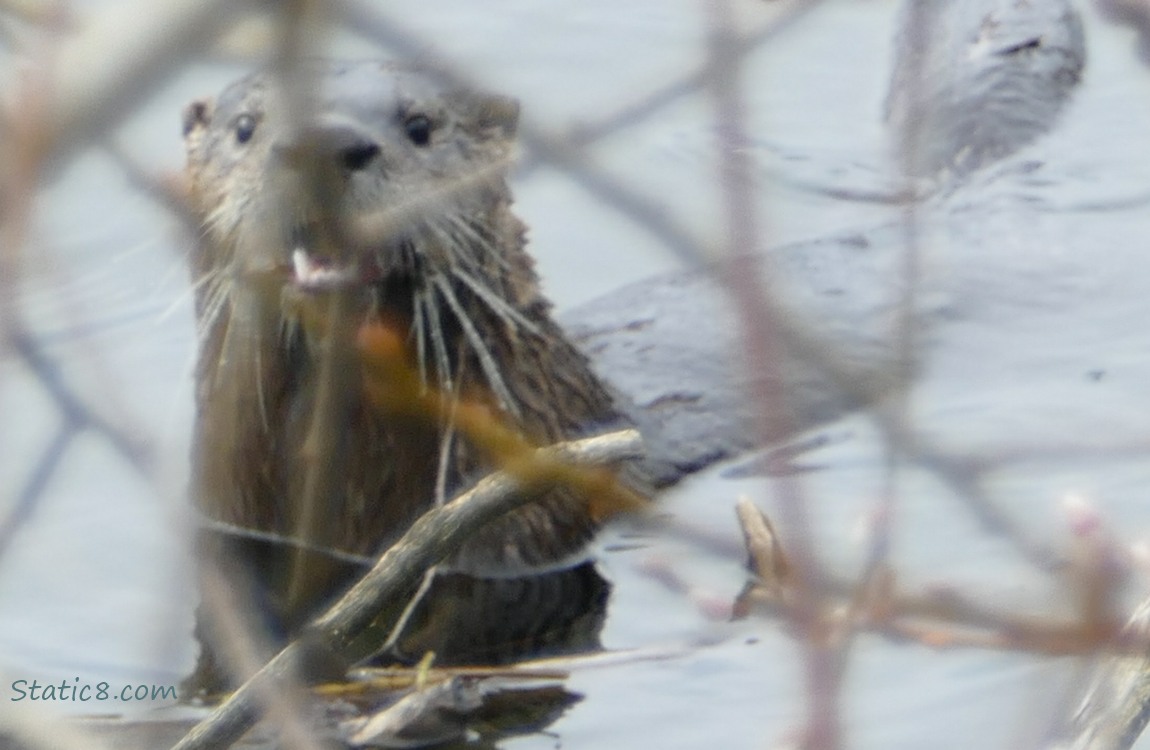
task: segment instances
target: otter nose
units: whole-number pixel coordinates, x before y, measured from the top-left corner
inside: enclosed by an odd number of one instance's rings
[[[342,162],[343,166],[350,171],[357,171],[365,169],[375,158],[380,152],[379,144],[367,139],[358,139],[341,145],[338,151],[338,157]]]
[[[314,142],[322,154],[331,158],[350,171],[359,171],[365,169],[380,152],[380,147],[376,142],[354,128],[344,125],[330,125],[318,128],[314,135]]]
[[[310,128],[301,134],[296,145],[281,149],[281,155],[288,157],[288,163],[297,163],[309,157],[317,162],[333,164],[352,172],[364,170],[377,158],[381,150],[377,142],[356,128],[341,124],[326,124]]]

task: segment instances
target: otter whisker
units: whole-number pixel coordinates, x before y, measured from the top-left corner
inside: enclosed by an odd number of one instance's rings
[[[261,352],[264,347],[264,342],[258,339],[254,347],[249,340],[251,333],[237,318],[234,300],[229,298],[227,302],[231,309],[230,314],[226,316],[220,351],[223,353],[216,364],[217,378],[222,382],[228,381],[236,388],[236,374],[227,372],[224,368],[234,368],[248,363],[247,357],[253,357],[250,365],[244,369],[253,377],[256,391],[256,399],[261,425],[266,430],[270,430],[266,403]],[[262,340],[263,332],[256,333]]]
[[[422,295],[416,293],[412,298],[412,334],[415,340],[417,355],[417,363],[422,387],[426,390],[428,383],[427,353],[426,340],[427,331],[426,326],[426,320]]]
[[[242,215],[243,204],[239,206],[222,203],[208,213],[202,222],[205,236],[212,235],[219,237],[232,236],[239,223],[239,219]]]
[[[460,262],[466,262],[463,258],[459,257],[455,245],[455,240],[443,227],[436,224],[426,223],[419,228],[423,239],[419,243],[425,254],[437,260],[432,264],[441,272],[449,269]],[[432,254],[432,248],[439,252]]]
[[[204,310],[200,317],[203,323],[198,332],[201,336],[206,335],[208,327],[215,324],[219,317],[225,314],[225,310],[232,306],[232,299],[234,278],[227,266],[212,272],[212,277],[207,283],[204,300]]]
[[[451,270],[464,269],[468,271],[481,273],[483,268],[482,264],[485,256],[491,254],[492,249],[485,245],[481,237],[471,237],[457,225],[449,225],[440,229],[445,239],[444,243],[447,248],[452,261],[450,265]]]
[[[189,292],[198,293],[209,284],[219,279],[223,272],[221,268],[214,268],[194,279]]]
[[[177,310],[185,305],[189,299],[194,299],[205,281],[201,278],[193,281],[190,288],[176,295],[175,299],[163,308],[159,314],[157,320],[162,321],[166,320]],[[169,270],[165,272],[158,284],[166,286],[170,279],[175,278],[180,269],[181,263],[174,259],[169,264]]]
[[[475,261],[470,245],[462,241],[451,232],[449,226],[433,225],[424,226],[424,232],[430,236],[429,245],[433,242],[443,257],[443,263],[439,264],[440,270],[449,272],[458,267],[463,266],[472,267]]]
[[[200,314],[197,329],[197,335],[200,340],[205,339],[221,314],[223,309],[228,302],[230,292],[229,291],[227,281],[222,272],[214,271],[203,277],[202,282],[204,286],[202,310]]]
[[[288,350],[300,334],[303,329],[300,321],[297,317],[285,315],[281,320],[281,324],[279,330],[279,342],[281,350]]]
[[[220,273],[218,269],[214,269],[204,274],[195,280],[191,290],[197,300],[197,322],[201,328],[205,318],[210,319],[214,318],[210,311],[217,305],[216,299],[219,295],[219,279]]]
[[[259,414],[262,426],[266,432],[271,432],[266,391],[263,374],[263,345],[255,347],[254,371],[256,386],[256,395]]]
[[[519,411],[508,388],[498,365],[482,337],[475,328],[468,314],[459,301],[449,279],[438,275],[434,279],[435,285],[453,312],[479,360],[489,386],[495,393],[503,409],[512,415],[519,416]]]
[[[463,244],[482,248],[484,258],[494,260],[501,269],[507,272],[513,272],[509,261],[499,249],[498,243],[494,237],[475,222],[457,214],[450,214],[445,217],[452,227],[471,241]]]
[[[462,269],[456,268],[451,270],[453,275],[461,281],[498,316],[513,329],[519,328],[537,335],[541,334],[538,327],[503,299],[477,279]]]
[[[451,404],[451,409],[441,434],[435,482],[434,501],[436,506],[442,506],[448,500],[447,491],[448,477],[452,455],[452,446],[455,436],[455,420],[456,408],[459,402],[459,394],[457,390],[452,393]]]
[[[418,293],[426,312],[430,326],[429,332],[433,350],[436,356],[439,385],[445,391],[454,391],[451,369],[439,309],[434,300],[434,288],[424,286],[420,289]]]

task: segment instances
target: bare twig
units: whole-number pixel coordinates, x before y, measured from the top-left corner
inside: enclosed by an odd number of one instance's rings
[[[130,115],[135,106],[224,29],[237,12],[247,7],[246,3],[227,0],[171,0],[138,8],[123,6],[105,12],[62,45],[50,73],[51,79],[46,88],[45,114],[39,143],[46,161],[58,166],[76,153],[79,148],[103,136],[115,125]],[[10,110],[0,115],[0,123],[15,116]],[[124,36],[124,28],[132,28],[133,34]]]
[[[684,263],[710,273],[721,273],[710,264],[717,258],[710,244],[699,238],[658,203],[642,193],[629,188],[598,166],[589,152],[578,144],[590,142],[590,137],[569,139],[549,132],[524,119],[518,135],[528,154],[522,169],[540,163],[559,170],[595,198],[635,222]],[[876,414],[885,439],[908,458],[935,472],[963,498],[990,530],[1005,534],[1026,556],[1047,570],[1056,566],[1059,558],[1048,546],[1033,538],[986,494],[967,470],[969,465],[952,459],[949,453],[915,435],[900,414],[881,411]],[[773,321],[775,334],[786,346],[788,354],[805,362],[826,376],[855,403],[870,404],[904,384],[901,378],[864,372],[840,359],[802,319],[785,315],[774,301],[760,298],[756,303],[761,313]],[[345,24],[412,59],[436,60],[432,74],[459,85],[474,85],[472,80],[431,42],[411,36],[389,19],[362,3],[349,3]],[[743,58],[747,36],[729,35],[723,53],[733,61]],[[802,3],[795,12],[801,15],[816,3]],[[633,116],[620,117],[620,123],[633,121]],[[705,70],[715,72],[713,60]],[[607,131],[595,129],[595,138]],[[740,279],[749,280],[749,274],[740,274]]]
[[[1127,632],[1120,635],[1120,621],[1084,607],[1076,620],[1040,612],[1028,613],[982,604],[977,599],[947,587],[935,587],[920,591],[898,591],[893,573],[885,566],[862,583],[828,575],[818,582],[818,590],[824,594],[824,605],[819,611],[819,631],[849,635],[855,631],[872,632],[897,641],[913,641],[935,649],[978,648],[1051,655],[1077,655],[1094,653],[1104,648],[1127,654],[1150,648],[1150,637],[1145,633]],[[740,595],[733,609],[741,615],[758,614],[793,619],[793,584],[785,567],[779,574],[780,562],[786,559],[774,529],[758,510],[744,502],[738,505],[738,515],[756,578]]]
[[[68,424],[78,429],[90,429],[103,436],[122,458],[143,475],[149,475],[152,463],[152,457],[146,444],[134,438],[121,428],[94,411],[66,384],[56,364],[49,358],[33,335],[17,324],[15,333],[10,337],[10,344],[58,406]]]
[[[1057,747],[1096,750],[1130,747],[1150,713],[1146,663],[1148,603],[1119,637],[1105,607],[1079,621],[997,610],[949,590],[898,591],[890,558],[894,524],[894,481],[897,468],[912,461],[939,477],[993,533],[1002,535],[1042,570],[1066,568],[1064,557],[996,502],[984,485],[989,472],[1041,452],[1042,448],[966,457],[915,434],[905,395],[916,354],[914,306],[918,274],[918,217],[908,208],[904,287],[895,334],[899,355],[896,371],[863,377],[837,357],[803,321],[785,315],[759,285],[760,269],[746,260],[760,249],[737,76],[747,56],[819,4],[818,0],[791,0],[767,26],[739,34],[724,16],[726,5],[716,0],[711,55],[699,67],[591,124],[552,133],[527,120],[520,133],[528,154],[522,170],[553,166],[597,199],[636,223],[691,267],[714,262],[719,243],[697,235],[654,196],[630,188],[595,162],[588,145],[640,122],[682,97],[707,87],[714,100],[723,150],[720,160],[733,261],[710,271],[727,283],[745,329],[746,355],[758,374],[770,374],[784,345],[861,404],[896,392],[894,406],[875,413],[888,460],[887,488],[877,507],[867,562],[857,580],[837,580],[819,569],[794,479],[777,481],[782,526],[795,535],[794,561],[783,556],[768,522],[740,508],[765,583],[748,594],[745,602],[790,621],[805,640],[811,709],[805,741],[812,748],[838,745],[835,698],[852,635],[863,630],[934,646],[1014,649],[1030,653],[1083,654],[1109,648],[1122,654],[1108,659],[1073,722],[1073,739]],[[256,4],[175,0],[132,15],[134,35],[122,36],[123,18],[114,11],[50,50],[11,109],[0,112],[4,162],[0,179],[0,340],[26,365],[62,414],[62,423],[35,463],[10,515],[0,522],[0,555],[27,518],[79,431],[88,429],[110,445],[139,473],[151,477],[154,462],[144,443],[70,388],[44,341],[19,315],[19,281],[35,186],[49,166],[61,165],[89,142],[100,139],[238,15]],[[477,427],[483,447],[510,460],[503,473],[484,481],[464,498],[423,518],[344,601],[314,624],[314,632],[336,646],[351,638],[378,602],[451,548],[473,523],[480,523],[516,485],[572,478],[555,470],[562,448],[537,451],[507,438],[496,428]],[[255,696],[278,724],[297,713],[293,696],[279,692],[296,646],[289,647],[179,747],[206,747],[239,734],[255,717]],[[347,24],[412,59],[432,59],[445,78],[471,84],[463,70],[447,66],[435,46],[413,36],[363,1],[353,3]],[[319,26],[307,17],[322,5],[304,1],[283,3],[272,12],[280,22],[275,57],[289,82],[288,94],[305,96],[310,92],[289,74]],[[63,4],[33,0],[0,0],[0,13],[18,15],[58,35]],[[184,217],[178,185],[155,180],[120,153],[113,152],[132,182]],[[778,419],[776,377],[753,379],[762,435],[770,437],[791,428]],[[14,734],[32,746],[89,745],[91,741],[33,725],[26,716]],[[1125,21],[1146,31],[1144,1],[1097,0],[1096,6],[1121,9]],[[315,545],[271,534],[218,527],[222,530],[315,551]],[[1048,450],[1084,456],[1111,450],[1070,441]],[[634,435],[621,434],[610,460],[635,452]],[[544,472],[523,469],[526,453],[546,457]],[[325,550],[340,559],[369,566],[372,560]],[[229,629],[238,647],[250,646],[240,629]],[[259,662],[250,655],[234,661],[252,670]],[[699,547],[704,537],[680,532]],[[1142,451],[1134,442],[1112,450]],[[326,483],[317,473],[314,489]],[[431,415],[437,406],[421,402]]]
[[[17,496],[14,507],[0,522],[0,559],[2,559],[17,531],[31,518],[37,500],[41,495],[63,457],[75,434],[75,426],[70,422],[66,422],[57,429],[52,440],[42,453],[28,480]]]
[[[200,572],[204,579],[201,586],[201,606],[214,627],[220,634],[226,660],[221,666],[236,680],[248,679],[260,670],[269,652],[269,645],[258,629],[244,619],[245,608],[241,600],[249,591],[244,584],[249,582],[237,582],[233,573],[226,575],[216,567],[206,567]],[[320,745],[305,717],[304,705],[307,697],[293,678],[271,683],[262,683],[260,688],[254,695],[262,711],[276,726],[283,746],[289,750],[318,750]]]
[[[740,60],[732,51],[734,21],[728,0],[711,1],[711,57],[714,75],[711,80],[720,150],[717,158],[727,215],[728,255],[719,268],[720,277],[733,298],[743,331],[745,366],[750,372],[751,396],[760,436],[766,442],[790,433],[779,365],[781,337],[774,309],[763,301],[769,298],[769,273],[766,282],[759,281],[768,261],[755,262],[760,249],[754,184],[748,162],[743,103],[740,92]],[[804,747],[813,750],[831,750],[841,745],[838,699],[842,669],[839,657],[830,647],[819,624],[820,594],[813,585],[820,571],[813,549],[807,506],[796,477],[783,474],[771,483],[780,519],[792,543],[789,572],[791,603],[788,612],[795,633],[801,638],[804,653],[809,716],[804,731]]]
[[[573,129],[571,135],[572,145],[582,147],[644,121],[671,104],[708,86],[716,73],[717,60],[709,57],[697,70],[631,102],[596,122],[580,124]],[[762,27],[746,33],[734,33],[729,39],[728,54],[741,60],[784,32],[821,4],[823,0],[793,0],[780,10],[778,15]],[[530,161],[520,169],[527,171],[537,165],[539,161]]]
[[[191,214],[188,200],[187,187],[183,182],[183,175],[157,174],[151,171],[118,142],[111,142],[106,145],[106,150],[113,160],[122,170],[132,186],[141,194],[151,199],[190,229],[198,229],[198,223]]]

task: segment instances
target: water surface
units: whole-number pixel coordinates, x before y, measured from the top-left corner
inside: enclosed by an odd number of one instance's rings
[[[1007,162],[973,176],[968,187],[922,206],[924,368],[909,397],[916,430],[954,451],[1016,456],[989,477],[990,493],[1037,538],[1058,548],[1070,541],[1058,504],[1069,491],[1085,495],[1103,511],[1126,543],[1146,538],[1150,464],[1142,457],[1150,427],[1150,297],[1146,293],[1146,196],[1150,196],[1150,78],[1134,57],[1130,38],[1084,10],[1090,57],[1084,83],[1057,131]],[[192,665],[194,585],[188,570],[183,516],[194,338],[181,232],[149,199],[133,192],[107,157],[91,151],[41,194],[34,235],[35,259],[21,285],[20,307],[75,390],[151,446],[158,469],[144,479],[92,434],[75,439],[0,564],[0,671],[12,679],[175,682]],[[729,625],[642,572],[652,559],[668,562],[708,602],[730,600],[744,584],[732,504],[744,492],[772,513],[770,482],[761,478],[731,480],[717,472],[687,482],[663,501],[666,513],[729,543],[720,554],[689,540],[649,539],[639,549],[619,550],[623,530],[607,532],[603,565],[617,587],[604,642],[611,649],[647,649],[665,656],[576,674],[571,684],[587,698],[552,728],[563,746],[764,747],[783,740],[798,728],[803,706],[800,653],[776,621],[759,619]],[[890,171],[880,115],[891,58],[894,3],[827,2],[752,57],[745,79],[766,246],[849,233],[867,238],[877,255],[898,252],[897,206],[834,198],[773,179],[781,171],[797,181],[881,190]],[[390,3],[398,20],[474,75],[520,97],[528,120],[551,130],[596,121],[647,92],[694,70],[705,58],[706,13],[696,2],[586,0],[567,9],[528,0],[411,2]],[[940,652],[862,636],[846,680],[845,712],[851,747],[1007,747],[1025,743],[1050,718],[1074,673],[1069,662],[981,651]],[[650,234],[552,169],[522,175],[514,186],[548,292],[562,309],[679,264]],[[894,559],[907,585],[946,581],[1008,605],[1058,603],[1058,584],[1035,574],[1008,542],[984,529],[945,483],[912,465],[899,472]],[[611,173],[650,196],[702,237],[720,237],[721,204],[714,174],[714,125],[706,98],[696,91],[595,145],[592,157]],[[883,440],[866,414],[811,428],[827,444],[799,458],[819,553],[842,572],[856,570],[863,552],[855,532],[883,487]],[[23,367],[9,357],[0,363],[0,405],[9,426],[0,433],[0,503],[12,503],[51,439],[61,417]],[[243,68],[203,64],[184,70],[116,134],[158,170],[180,169],[179,110],[189,99],[218,90]],[[847,301],[873,322],[875,290],[847,287]],[[554,738],[536,737],[506,742],[506,747],[554,747]],[[361,39],[339,42],[355,54],[373,54]]]

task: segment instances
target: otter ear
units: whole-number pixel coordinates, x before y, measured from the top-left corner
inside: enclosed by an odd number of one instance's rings
[[[182,132],[185,138],[198,128],[207,127],[210,122],[214,107],[214,100],[209,98],[195,100],[183,109]]]
[[[476,130],[505,138],[512,138],[516,133],[518,124],[520,107],[518,100],[507,96],[471,92],[465,100],[468,105],[469,115],[468,119],[473,122]]]

